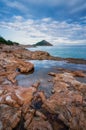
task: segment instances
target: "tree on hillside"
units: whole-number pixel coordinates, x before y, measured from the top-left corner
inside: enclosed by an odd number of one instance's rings
[[[0,44],[7,44],[7,42],[4,38],[0,36]]]
[[[9,40],[7,41],[8,45],[13,45],[13,42]]]
[[[1,35],[0,37],[0,44],[13,45],[18,45],[20,44],[16,42],[12,42],[11,40],[5,40]]]

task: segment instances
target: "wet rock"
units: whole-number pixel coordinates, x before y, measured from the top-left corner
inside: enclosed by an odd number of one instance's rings
[[[40,84],[39,80],[38,82],[32,85],[32,87],[37,88]]]
[[[69,62],[69,63],[82,64],[86,64],[86,60],[82,59],[72,58],[65,58],[63,59]]]
[[[49,73],[48,74],[48,75],[53,76],[57,75],[56,74],[52,72],[51,72]]]
[[[43,104],[43,106],[41,106],[49,112],[53,114],[58,114],[58,119],[59,119],[67,126],[72,130],[85,130],[86,126],[86,113],[84,112],[83,105],[83,100],[85,96],[80,88],[82,85],[83,87],[82,83],[81,83],[74,78],[72,73],[65,72],[61,74],[55,74],[54,81],[53,79],[54,84],[54,88],[55,92],[49,99],[46,99],[45,94],[41,92],[39,93],[39,97],[41,97]],[[86,85],[85,83],[84,85]]]
[[[74,71],[73,74],[75,77],[86,77],[86,73],[85,75],[82,71]]]

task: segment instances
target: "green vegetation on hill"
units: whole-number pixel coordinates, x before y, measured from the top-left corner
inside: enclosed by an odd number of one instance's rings
[[[13,42],[9,40],[5,40],[4,38],[0,36],[0,44],[13,45],[19,45],[19,43]]]

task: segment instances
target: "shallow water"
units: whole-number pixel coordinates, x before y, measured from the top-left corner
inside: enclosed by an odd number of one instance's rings
[[[64,61],[59,61],[43,60],[30,60],[30,62],[34,64],[34,68],[35,68],[33,72],[28,74],[22,74],[18,75],[16,79],[17,79],[18,83],[18,85],[27,87],[33,85],[31,84],[38,82],[36,81],[40,81],[41,85],[40,83],[39,90],[43,90],[45,92],[46,96],[50,96],[51,95],[51,91],[53,86],[53,83],[48,81],[52,80],[52,77],[47,74],[50,72],[54,72],[58,73],[58,68],[63,68],[71,70],[82,70],[86,71],[86,65],[76,64],[68,63]]]

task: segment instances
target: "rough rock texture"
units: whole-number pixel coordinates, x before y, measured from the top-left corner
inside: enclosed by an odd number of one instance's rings
[[[13,84],[16,83],[16,79],[15,81],[16,76],[20,73],[27,73],[33,70],[34,69],[34,65],[32,63],[24,61],[24,60],[14,57],[12,54],[8,56],[8,54],[3,52],[0,54],[0,82],[2,77],[3,77],[3,82],[7,80],[6,79],[12,82]]]
[[[53,83],[54,85],[52,91],[52,95],[47,99],[45,96],[44,92],[38,91],[39,82],[28,87],[29,88],[19,86],[17,85],[16,76],[21,73],[27,73],[33,70],[34,69],[34,65],[30,62],[26,62],[26,60],[31,59],[46,59],[63,60],[60,58],[56,58],[49,55],[49,53],[40,51],[32,52],[25,49],[19,46],[11,46],[1,45],[0,48],[0,130],[53,130],[86,130],[86,84],[80,82],[76,80],[76,77],[86,77],[85,73],[81,71],[70,71],[62,69],[59,69],[59,73],[58,74],[52,73],[48,73],[52,76],[54,76]],[[83,59],[81,63],[86,63]],[[72,63],[76,61],[72,59]],[[78,62],[80,61],[79,59]]]
[[[37,117],[33,119],[31,123],[28,127],[28,130],[38,130],[36,129],[41,130],[53,130],[52,126],[51,125],[48,121],[42,119],[42,118]]]
[[[28,120],[29,119],[25,117],[30,113],[31,112],[29,112],[32,99],[33,99],[33,95],[37,90],[39,83],[36,84],[28,88],[24,88],[17,86],[0,86],[0,105],[1,103],[0,108],[0,130],[2,130],[6,129],[11,130],[17,126],[21,119],[21,117],[22,115],[24,119],[25,118],[25,125]],[[30,120],[30,117],[29,118]]]
[[[8,105],[2,104],[0,106],[0,130],[13,130],[11,129],[15,128],[15,126],[19,123],[21,115],[21,110],[20,110],[17,108],[12,107]]]
[[[86,85],[85,83],[81,83],[74,78],[73,75],[75,73],[71,73],[65,72],[61,74],[50,73],[50,75],[55,76],[53,81],[54,83],[54,88],[53,88],[55,93],[48,99],[46,99],[44,93],[40,92],[39,95],[41,98],[43,102],[43,108],[47,110],[49,112],[53,114],[57,114],[59,119],[64,122],[64,124],[68,126],[70,129],[71,130],[85,130],[86,128]],[[80,77],[80,74],[79,75]],[[82,74],[81,75],[82,77]]]

